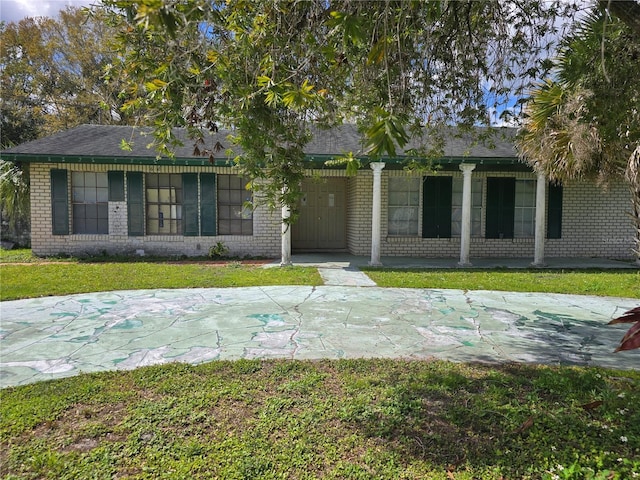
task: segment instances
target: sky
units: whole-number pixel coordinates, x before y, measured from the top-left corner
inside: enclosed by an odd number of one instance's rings
[[[56,17],[59,11],[69,6],[82,7],[91,5],[99,2],[99,0],[0,0],[0,21],[11,22],[16,22],[23,18],[41,16]]]

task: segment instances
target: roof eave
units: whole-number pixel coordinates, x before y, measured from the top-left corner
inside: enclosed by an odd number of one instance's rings
[[[236,165],[232,158],[217,158],[212,161],[208,158],[163,157],[121,156],[84,156],[39,154],[5,153],[0,156],[4,160],[15,162],[39,163],[78,164],[114,165],[145,165],[168,166],[209,166],[230,167]],[[486,167],[527,167],[516,157],[480,157],[466,156],[460,157],[448,156],[431,159],[433,166],[453,167],[463,164],[473,164]],[[306,154],[305,161],[311,168],[346,168],[339,165],[327,165],[328,161],[339,159],[342,155],[328,154]],[[366,156],[358,156],[357,159],[366,164],[377,161],[387,163],[391,168],[405,166],[410,160],[422,160],[409,156],[381,157],[376,159]]]
[[[187,166],[234,166],[234,159],[215,159],[211,161],[207,158],[186,158],[176,157],[174,158],[162,157],[114,156],[79,156],[59,155],[37,154],[26,154],[15,153],[11,154],[2,154],[1,159],[15,162],[38,163],[84,164],[129,165]]]

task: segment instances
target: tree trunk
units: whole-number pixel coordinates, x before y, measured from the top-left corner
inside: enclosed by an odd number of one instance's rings
[[[636,256],[636,263],[640,264],[640,145],[638,145],[630,157],[626,172],[626,177],[629,183],[632,197],[632,210],[631,214],[635,230],[635,245],[634,252]]]

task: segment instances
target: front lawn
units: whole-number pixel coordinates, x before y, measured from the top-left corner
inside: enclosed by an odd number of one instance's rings
[[[559,368],[518,365],[492,366],[404,360],[278,361],[218,361],[198,366],[176,364],[143,368],[134,371],[91,374],[2,390],[0,409],[0,471],[2,478],[93,479],[129,478],[134,479],[448,479],[632,479],[640,470],[640,373],[592,368]]]
[[[8,300],[44,296],[117,290],[169,288],[222,287],[239,287],[259,285],[321,285],[322,281],[316,269],[307,267],[277,268],[264,268],[260,266],[235,263],[224,264],[148,262],[137,261],[122,263],[99,262],[95,263],[80,263],[76,261],[71,263],[51,262],[36,264],[0,264],[0,300]]]
[[[365,273],[381,287],[454,289],[469,290],[490,290],[524,292],[540,292],[636,298],[640,298],[640,270],[633,269],[607,270],[542,270],[538,269],[522,270],[493,269],[487,270],[463,269],[434,269],[426,270],[365,268]]]

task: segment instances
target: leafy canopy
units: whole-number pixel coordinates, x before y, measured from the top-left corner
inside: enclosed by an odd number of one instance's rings
[[[572,34],[564,39],[553,72],[553,76],[534,90],[527,105],[525,127],[520,142],[521,151],[526,161],[553,180],[560,181],[583,178],[595,178],[603,184],[624,181],[630,186],[632,205],[631,217],[636,231],[637,253],[640,258],[640,27],[640,4],[634,1],[602,2],[581,20]]]
[[[295,206],[304,169],[304,147],[316,129],[344,122],[359,123],[366,140],[360,153],[371,159],[398,155],[410,136],[424,138],[425,153],[442,126],[454,124],[464,127],[490,123],[490,113],[514,105],[515,99],[550,67],[544,59],[553,51],[553,43],[574,5],[565,2],[471,1],[415,1],[407,0],[367,2],[356,0],[275,1],[271,0],[105,0],[113,15],[126,21],[119,35],[121,62],[113,67],[127,80],[127,112],[142,111],[155,131],[155,145],[163,153],[169,153],[176,141],[171,127],[186,126],[197,142],[197,151],[214,157],[219,149],[205,144],[201,130],[229,126],[235,130],[229,144],[242,153],[235,159],[240,170],[251,178],[262,180],[254,185],[271,205]]]
[[[0,85],[2,133],[2,147],[4,148],[85,123],[127,123],[119,109],[122,103],[119,94],[122,88],[118,82],[104,83],[104,73],[106,66],[115,61],[109,43],[114,34],[114,26],[108,23],[104,10],[96,9],[90,11],[67,6],[56,19],[47,17],[25,18],[19,22],[0,25]]]

